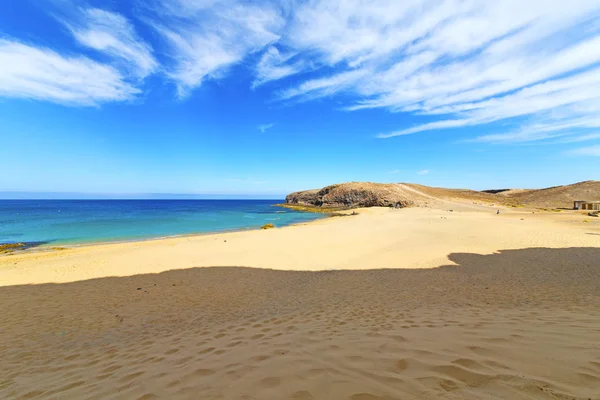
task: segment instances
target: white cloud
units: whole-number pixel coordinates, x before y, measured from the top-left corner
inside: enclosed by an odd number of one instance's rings
[[[382,133],[377,135],[378,138],[387,138],[397,136],[407,135],[424,131],[436,129],[440,129],[451,128],[475,124],[475,123],[480,122],[474,119],[466,119],[462,120],[448,120],[438,121],[426,124],[421,125],[411,128],[406,129],[399,131],[388,133]]]
[[[116,59],[124,61],[124,67],[134,75],[143,78],[155,72],[159,66],[153,55],[151,47],[139,37],[133,26],[126,18],[119,14],[106,11],[99,9],[91,8],[82,10],[78,17],[73,21],[63,21],[79,43],[85,46],[107,54]]]
[[[471,142],[492,143],[519,143],[558,138],[562,138],[559,142],[565,143],[575,141],[591,140],[596,137],[592,134],[586,134],[584,130],[595,128],[600,128],[600,119],[597,115],[600,110],[600,102],[596,99],[591,99],[588,101],[576,103],[578,104],[557,107],[546,113],[542,112],[537,113],[534,123],[524,123],[517,130],[505,133],[481,135],[471,140]]]
[[[595,133],[591,134],[576,135],[566,138],[565,138],[555,141],[555,143],[573,143],[587,141],[593,140],[600,139],[600,133]]]
[[[254,73],[253,88],[294,75],[294,80],[280,81],[274,93],[276,99],[302,101],[344,93],[345,108],[349,111],[378,107],[419,116],[429,116],[429,122],[401,127],[396,131],[379,133],[379,139],[428,131],[477,126],[485,127],[492,122],[507,120],[514,126],[508,132],[488,134],[484,132],[474,141],[489,143],[511,143],[568,137],[578,130],[598,127],[596,114],[600,106],[600,3],[583,0],[565,2],[558,0],[501,0],[493,2],[450,0],[444,2],[379,0],[316,0],[305,2],[264,2],[259,5],[231,0],[168,0],[164,9],[178,17],[171,22],[165,20],[155,25],[170,44],[174,63],[169,70],[169,76],[176,81],[182,95],[209,79],[219,79],[232,66],[247,60],[249,55],[257,53],[246,66]]]
[[[569,154],[577,156],[591,156],[600,157],[600,145],[594,145],[596,146],[591,146],[577,149],[570,151]]]
[[[265,83],[281,79],[301,72],[305,67],[306,63],[303,61],[298,61],[294,63],[284,64],[293,58],[295,54],[282,55],[275,46],[271,46],[265,51],[257,65],[256,72],[256,77],[252,85],[253,89]]]
[[[79,44],[97,51],[96,56],[105,55],[102,62],[89,57],[66,52],[62,54],[52,49],[25,43],[11,39],[0,39],[0,96],[45,100],[69,105],[94,106],[106,102],[130,100],[142,92],[136,85],[140,83],[139,79],[147,76],[158,69],[158,63],[153,56],[151,47],[138,36],[131,22],[119,14],[93,8],[83,9],[69,9],[64,3],[57,2],[59,13],[54,15],[58,21],[66,26]]]
[[[178,15],[187,15],[195,13],[199,10],[208,9],[220,3],[225,2],[222,0],[173,0],[169,1],[165,1],[163,5],[172,13]]]
[[[171,18],[166,18],[159,22],[152,23],[153,27],[163,36],[170,46],[170,57],[174,60],[167,73],[177,84],[180,96],[184,96],[192,89],[200,86],[205,79],[222,77],[228,68],[244,60],[248,55],[258,51],[275,42],[280,38],[278,32],[286,22],[278,9],[268,4],[263,5],[237,4],[230,2],[179,0],[170,0],[165,5],[164,12],[172,12]]]
[[[422,170],[421,170],[417,172],[417,175],[425,175],[429,174],[430,171],[426,169]]]
[[[593,123],[588,124],[572,123],[558,123],[536,124],[532,124],[524,125],[517,130],[512,132],[493,134],[486,134],[467,141],[468,142],[503,144],[521,143],[551,139],[562,138],[552,143],[566,143],[592,140],[600,137],[598,134],[589,134],[581,133],[580,127],[592,127]]]
[[[275,125],[274,123],[269,123],[271,124],[266,124],[260,125],[258,126],[258,130],[262,133],[264,133]]]
[[[35,47],[15,41],[0,39],[0,97],[6,97],[44,100],[66,104],[88,106],[113,101],[122,101],[131,99],[141,92],[140,90],[128,83],[123,75],[116,69],[96,62],[88,58],[63,56],[49,49]]]
[[[3,93],[66,102],[95,104],[111,100],[128,99],[140,91],[127,81],[137,81],[160,70],[177,86],[179,95],[184,97],[207,80],[224,78],[237,65],[253,74],[248,83],[251,87],[272,90],[273,98],[284,101],[304,101],[343,94],[339,104],[349,112],[377,108],[411,115],[416,118],[398,118],[402,121],[419,121],[413,125],[399,125],[397,130],[378,134],[379,139],[424,132],[477,126],[481,133],[473,140],[482,143],[509,143],[542,140],[564,140],[591,134],[585,130],[599,128],[600,93],[600,3],[587,0],[500,0],[496,1],[450,0],[445,1],[349,0],[274,1],[251,2],[239,0],[153,0],[134,10],[134,14],[153,28],[155,53],[131,21],[119,14],[93,8],[66,12],[71,18],[62,20],[80,44],[99,52],[90,56],[109,59],[110,67],[88,58],[62,55],[50,50],[12,43],[12,51],[19,52],[25,71],[21,73],[5,62],[0,67]],[[41,66],[43,57],[50,57],[59,70],[69,63],[78,73],[52,80],[51,66]],[[506,132],[490,131],[488,123],[505,121]],[[86,76],[86,81],[78,87],[61,83]],[[86,70],[100,70],[99,79],[88,77]]]
[[[391,174],[397,174],[401,172],[401,170],[392,170],[387,173]]]
[[[580,128],[590,127],[583,122],[593,112],[577,112],[577,108],[587,104],[600,102],[599,68],[600,58],[600,3],[583,0],[575,0],[571,2],[538,0],[525,2],[518,0],[502,0],[493,2],[452,0],[443,2],[382,0],[376,1],[338,1],[322,0],[296,4],[278,43],[286,46],[286,51],[294,56],[291,62],[266,52],[262,60],[275,77],[316,70],[311,77],[280,91],[280,98],[305,100],[345,93],[349,111],[367,108],[385,108],[391,111],[436,117],[436,121],[382,133],[377,137],[384,138],[427,131],[482,125],[496,121],[527,117],[529,124],[543,118],[548,125],[559,123],[566,131],[570,122],[577,123]],[[511,132],[509,136],[484,139],[480,141],[529,140],[554,136]],[[559,118],[547,115],[557,110],[562,114]],[[310,67],[301,64],[310,60]]]
[[[306,81],[298,87],[285,90],[281,92],[280,99],[289,99],[301,96],[307,96],[310,98],[320,97],[335,94],[342,91],[348,90],[354,83],[358,79],[366,77],[370,71],[361,69],[344,72],[333,76]]]

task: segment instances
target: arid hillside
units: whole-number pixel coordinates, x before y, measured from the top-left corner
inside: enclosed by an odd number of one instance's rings
[[[415,191],[428,196],[429,197],[441,200],[464,200],[482,202],[488,202],[493,203],[498,202],[498,197],[492,194],[484,192],[465,189],[452,189],[432,187],[416,184],[398,184],[412,188]]]
[[[534,190],[508,190],[497,193],[498,196],[512,203],[538,207],[553,208],[573,208],[573,202],[577,200],[600,201],[600,181],[585,181],[574,184]]]
[[[400,183],[386,184],[367,182],[351,182],[332,185],[323,188],[296,192],[289,194],[286,198],[286,204],[290,205],[329,208],[348,208],[382,206],[404,207],[425,204],[431,201],[460,201],[496,204],[515,205],[542,208],[572,208],[574,200],[600,200],[600,181],[587,181],[574,184],[543,189],[503,189],[483,191],[477,191],[465,189],[451,189],[431,187],[415,184]]]

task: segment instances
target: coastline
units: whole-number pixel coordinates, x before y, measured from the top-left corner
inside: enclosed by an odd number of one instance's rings
[[[7,253],[0,253],[0,261],[5,256],[25,255],[29,254],[44,253],[73,249],[91,248],[114,245],[143,243],[148,242],[163,242],[175,239],[188,239],[199,238],[207,236],[215,236],[247,232],[264,231],[263,227],[257,226],[244,228],[227,229],[216,231],[212,231],[161,236],[141,238],[135,238],[119,240],[102,240],[77,243],[47,243],[33,246],[22,249],[11,250]],[[343,216],[350,216],[352,211],[356,212],[357,209],[346,209],[335,213],[331,211],[313,212],[316,214],[327,214],[327,215],[316,217],[315,219],[291,223],[279,226],[275,226],[268,229],[283,229],[291,227],[312,224],[332,218]],[[26,241],[25,246],[30,244]],[[310,210],[305,212],[312,213]]]
[[[66,282],[110,276],[124,276],[206,266],[240,266],[283,270],[312,271],[323,270],[397,268],[407,269],[435,268],[448,264],[448,254],[455,252],[472,252],[490,254],[500,250],[539,247],[558,248],[589,246],[600,246],[600,235],[585,235],[586,231],[600,232],[599,224],[583,222],[584,217],[574,213],[545,213],[506,209],[499,216],[495,214],[496,208],[485,205],[443,202],[434,207],[416,207],[397,210],[386,208],[371,208],[345,211],[359,214],[342,218],[323,218],[268,230],[246,230],[110,243],[99,243],[69,246],[58,252],[41,248],[0,256],[0,286],[52,282]]]
[[[347,211],[351,211],[354,209],[351,207],[326,207],[303,204],[299,204],[281,203],[279,204],[275,204],[272,206],[279,207],[289,209],[295,211],[307,212],[321,214],[332,214],[334,217],[336,213],[342,213]]]
[[[397,399],[595,398],[600,380],[600,355],[596,345],[600,322],[600,269],[600,225],[579,213],[505,209],[497,216],[496,207],[443,201],[429,207],[357,209],[358,215],[345,218],[325,218],[275,229],[230,232],[120,243],[87,245],[60,251],[21,253],[0,257],[0,340],[5,379],[0,387],[1,398],[136,398],[292,399],[297,400],[336,399],[360,400]]]
[[[225,229],[210,231],[201,231],[197,232],[156,236],[126,238],[114,240],[103,240],[103,239],[78,242],[48,242],[40,241],[40,245],[35,242],[0,243],[0,245],[7,246],[20,246],[18,247],[12,247],[8,249],[9,252],[0,252],[0,257],[5,255],[51,251],[55,248],[61,250],[70,248],[74,248],[90,246],[140,242],[161,240],[175,238],[180,238],[210,235],[215,235],[228,233],[261,230],[262,226],[257,225],[248,227]],[[274,227],[279,229],[290,226],[314,222],[323,219],[344,215],[343,213],[335,213],[329,210],[323,211],[314,211],[289,208],[294,211],[303,212],[315,214],[315,219],[289,223]],[[272,206],[287,208],[284,204],[275,204]]]

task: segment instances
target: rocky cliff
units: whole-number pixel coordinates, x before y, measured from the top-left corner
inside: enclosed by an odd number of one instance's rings
[[[286,198],[286,204],[291,205],[296,205],[313,206],[327,208],[349,208],[382,206],[405,207],[412,205],[415,202],[395,184],[381,184],[365,182],[352,182],[327,186],[321,189],[302,191],[289,194]]]

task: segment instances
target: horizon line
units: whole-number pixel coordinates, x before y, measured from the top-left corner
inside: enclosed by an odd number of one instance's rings
[[[259,200],[277,200],[284,199],[286,195],[282,194],[237,194],[215,193],[153,193],[149,192],[143,193],[102,193],[80,192],[56,192],[0,191],[0,200],[75,200],[79,199],[84,200],[196,200],[228,200],[243,199],[250,200],[254,199]]]

